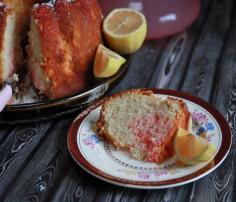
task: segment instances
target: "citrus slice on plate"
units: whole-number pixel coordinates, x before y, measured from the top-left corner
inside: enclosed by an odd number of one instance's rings
[[[113,75],[118,71],[122,64],[124,64],[126,61],[127,60],[115,52],[107,48],[102,45],[99,45],[96,54],[93,67],[93,73],[96,78],[104,78],[109,77]]]
[[[126,8],[121,8],[119,9],[114,9],[105,19],[103,25],[103,29],[105,38],[110,48],[121,54],[128,54],[132,53],[136,51],[140,48],[144,41],[147,31],[147,25],[145,16],[141,13],[135,10]]]
[[[181,128],[179,128],[176,134],[174,141],[174,148],[178,159],[182,162],[187,165],[190,165],[199,163],[198,157],[200,157],[207,149],[209,145],[207,141],[204,138],[196,136],[192,134],[188,131]],[[209,159],[205,157],[205,161]]]

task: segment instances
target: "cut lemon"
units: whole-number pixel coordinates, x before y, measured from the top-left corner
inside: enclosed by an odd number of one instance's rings
[[[205,139],[201,138],[189,133],[188,131],[181,128],[179,128],[176,135],[174,142],[174,147],[177,157],[179,160],[187,165],[191,165],[194,164],[199,163],[198,157],[199,157],[206,151],[208,147],[208,143]]]
[[[147,25],[145,17],[143,14],[135,10],[126,8],[122,8],[118,9],[114,9],[105,19],[103,25],[103,29],[105,38],[110,48],[121,54],[129,54],[134,52],[138,50],[142,45],[145,39],[145,38],[147,31]]]
[[[109,77],[113,75],[118,71],[122,64],[124,64],[126,61],[127,60],[115,52],[107,48],[102,45],[99,45],[96,54],[93,67],[93,73],[95,77],[100,78],[104,78]]]

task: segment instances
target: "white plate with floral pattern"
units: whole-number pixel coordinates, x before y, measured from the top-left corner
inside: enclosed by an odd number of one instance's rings
[[[99,117],[101,106],[104,100],[105,99],[100,100],[80,114],[73,123],[68,134],[68,147],[71,154],[75,161],[85,170],[96,177],[110,183],[126,187],[146,189],[156,189],[173,187],[183,185],[199,179],[205,176],[217,168],[223,161],[226,157],[230,149],[231,143],[231,132],[227,122],[224,118],[215,108],[204,101],[198,98],[185,93],[169,90],[151,89],[154,93],[162,98],[169,96],[183,99],[187,106],[191,114],[193,122],[193,132],[198,135],[205,131],[206,135],[206,140],[216,147],[216,152],[210,161],[197,164],[193,166],[178,166],[178,164],[175,157],[174,157],[159,165],[158,164],[135,160],[127,152],[118,150],[105,140],[100,138],[97,134],[95,124]],[[144,91],[150,89],[143,89]]]

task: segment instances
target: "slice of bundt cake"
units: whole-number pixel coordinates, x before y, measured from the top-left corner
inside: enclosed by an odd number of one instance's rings
[[[39,1],[33,0],[0,0],[0,85],[10,77],[22,64],[24,60],[23,57],[23,52],[21,44],[25,36],[29,26],[29,20],[30,12],[32,4]]]
[[[28,66],[35,87],[50,98],[57,98],[70,95],[76,93],[82,89],[87,85],[89,76],[89,66],[93,61],[97,47],[101,41],[101,29],[102,17],[100,8],[96,0],[75,0],[71,1],[65,0],[54,0],[47,3],[39,4],[33,7],[29,37],[29,46],[28,50],[29,60]]]
[[[0,85],[5,81],[7,80],[10,75],[14,72],[16,62],[16,57],[14,54],[15,38],[14,40],[15,33],[14,35],[16,18],[15,14],[11,8],[4,3],[0,1]]]
[[[175,134],[178,128],[179,127],[187,129],[188,125],[189,113],[186,105],[181,99],[169,98],[163,100],[153,95],[152,91],[133,90],[129,90],[110,97],[104,103],[102,107],[99,120],[97,122],[98,134],[106,138],[118,148],[127,149],[135,159],[152,162],[161,163],[174,155],[173,140]]]

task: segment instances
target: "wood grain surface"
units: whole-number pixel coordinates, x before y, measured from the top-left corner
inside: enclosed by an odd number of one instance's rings
[[[146,87],[167,88],[179,90],[193,94],[213,104],[225,117],[229,123],[233,134],[233,143],[232,148],[227,158],[222,165],[209,175],[195,182],[180,187],[160,190],[139,190],[124,188],[106,183],[91,176],[81,169],[73,160],[68,151],[66,143],[67,132],[76,114],[71,114],[66,117],[34,124],[6,125],[0,125],[0,201],[13,202],[30,201],[34,202],[41,201],[69,202],[76,201],[126,202],[181,201],[203,202],[214,201],[232,202],[236,201],[236,142],[235,138],[236,126],[236,9],[236,2],[232,0],[204,0],[202,4],[201,13],[197,21],[189,28],[183,32],[165,39],[145,42],[141,49],[131,57],[131,64],[123,79],[107,93],[112,94],[125,89]]]

